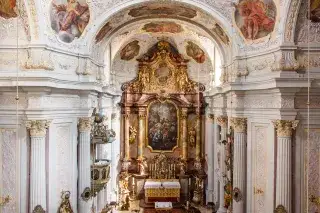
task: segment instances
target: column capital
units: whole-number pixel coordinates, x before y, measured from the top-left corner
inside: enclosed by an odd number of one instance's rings
[[[146,116],[146,110],[144,109],[139,109],[138,114],[139,119],[144,119]]]
[[[92,117],[81,117],[83,118],[79,118],[78,124],[78,128],[80,132],[90,132],[94,121],[94,118]]]
[[[181,115],[181,119],[187,119],[188,115],[188,109],[186,108],[182,108],[181,110],[180,117]]]
[[[297,126],[299,122],[298,120],[292,120],[294,121],[286,120],[276,120],[271,122],[275,125],[275,127],[277,132],[277,136],[280,137],[290,137],[292,136],[292,132]]]
[[[234,129],[234,131],[240,133],[244,133],[246,131],[247,123],[247,118],[231,118],[231,125]]]
[[[30,136],[34,136],[43,137],[46,135],[46,131],[49,126],[51,122],[52,121],[46,120],[29,120],[31,121],[26,121],[26,127],[29,131],[30,129]]]
[[[222,127],[226,128],[227,126],[228,121],[228,117],[226,116],[220,116],[218,117],[217,118],[217,123]]]

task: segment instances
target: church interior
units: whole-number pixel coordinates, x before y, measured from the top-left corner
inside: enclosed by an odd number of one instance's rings
[[[320,213],[320,0],[0,0],[0,213],[233,213]]]

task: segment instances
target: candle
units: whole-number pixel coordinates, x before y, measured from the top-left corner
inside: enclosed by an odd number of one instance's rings
[[[191,185],[191,178],[189,178],[189,185]]]

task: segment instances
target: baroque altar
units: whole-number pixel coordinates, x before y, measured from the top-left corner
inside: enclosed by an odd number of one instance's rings
[[[128,184],[131,192],[141,199],[147,197],[145,193],[148,183],[159,181],[161,183],[170,181],[179,183],[179,192],[176,200],[179,201],[180,193],[187,199],[188,192],[180,188],[189,189],[188,184],[189,180],[182,182],[180,177],[186,177],[190,174],[196,175],[205,174],[204,169],[205,164],[203,155],[204,151],[203,135],[204,121],[204,112],[206,105],[203,95],[205,89],[203,85],[190,79],[188,73],[188,60],[183,57],[171,43],[164,41],[160,41],[152,47],[143,56],[138,59],[139,65],[137,75],[135,79],[122,85],[123,94],[120,104],[122,113],[121,152],[122,172],[129,177]]]

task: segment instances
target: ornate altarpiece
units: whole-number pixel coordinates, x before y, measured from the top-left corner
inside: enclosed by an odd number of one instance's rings
[[[187,172],[191,170],[196,170],[200,173],[203,172],[203,147],[201,139],[202,135],[202,127],[204,110],[206,106],[203,95],[205,88],[202,84],[191,80],[188,75],[188,60],[183,58],[176,48],[166,41],[160,41],[138,60],[139,63],[137,77],[133,80],[122,85],[123,94],[120,104],[123,116],[122,121],[122,153],[121,157],[122,163],[122,171],[131,174],[140,174],[148,177],[153,171],[148,171],[152,161],[159,153],[167,156],[175,160],[177,170],[173,176],[180,174],[180,171]],[[188,138],[188,115],[196,116],[196,125],[194,137],[194,147],[188,144],[190,140]],[[191,151],[193,159],[187,158]]]

